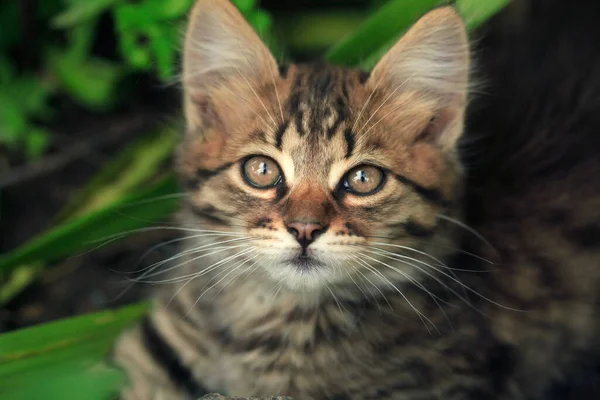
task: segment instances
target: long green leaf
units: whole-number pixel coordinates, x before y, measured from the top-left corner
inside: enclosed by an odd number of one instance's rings
[[[161,166],[173,153],[178,136],[179,131],[171,126],[166,126],[127,145],[108,161],[102,168],[87,184],[81,191],[70,200],[68,205],[61,211],[56,220],[61,222],[74,216],[82,215],[101,208],[142,187],[160,170]]]
[[[330,62],[343,65],[354,66],[359,65],[365,69],[370,69],[376,62],[414,22],[432,8],[448,3],[446,0],[392,0],[385,4],[362,23],[357,30],[328,51],[326,57]],[[474,29],[484,22],[508,4],[511,0],[456,0],[456,7],[465,20],[468,29]]]
[[[0,336],[0,398],[13,400],[18,399],[58,398],[63,399],[109,399],[109,395],[114,394],[119,384],[123,383],[123,376],[120,371],[103,363],[104,358],[117,337],[124,329],[142,316],[148,309],[147,302],[130,306],[114,311],[107,311],[73,318],[26,329]]]
[[[51,22],[51,25],[56,28],[68,28],[81,23],[86,22],[90,19],[98,16],[120,0],[85,0],[73,1],[71,0],[69,6],[62,12],[54,17]]]
[[[381,7],[359,26],[355,32],[329,50],[326,55],[326,59],[333,63],[350,66],[354,66],[358,64],[393,38],[397,36],[426,12],[442,2],[438,0],[392,0]]]
[[[125,197],[108,207],[83,215],[33,239],[21,247],[7,254],[0,256],[0,272],[10,272],[19,265],[33,263],[39,261],[52,262],[70,255],[76,254],[99,245],[99,241],[107,239],[119,234],[157,224],[177,209],[178,205],[178,199],[164,196],[178,192],[178,186],[173,176],[168,176],[163,178],[151,187],[135,195]]]

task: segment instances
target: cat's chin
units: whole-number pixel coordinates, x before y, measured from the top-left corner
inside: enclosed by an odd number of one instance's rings
[[[300,273],[309,273],[316,269],[328,268],[327,266],[313,257],[304,255],[298,255],[287,261],[288,266],[295,269]]]
[[[323,291],[327,286],[335,283],[337,277],[332,267],[312,257],[300,256],[296,256],[272,265],[267,266],[267,272],[274,282],[290,291],[301,292],[306,292]]]

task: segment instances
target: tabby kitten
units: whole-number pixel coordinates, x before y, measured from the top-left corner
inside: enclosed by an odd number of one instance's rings
[[[597,180],[583,188],[579,184],[599,169],[591,158],[556,177],[539,173],[536,181],[518,186],[514,197],[503,179],[485,187],[485,179],[466,176],[457,147],[463,131],[469,83],[469,47],[463,21],[451,7],[437,8],[421,18],[369,73],[321,64],[279,66],[251,27],[227,0],[199,0],[192,11],[185,41],[183,80],[187,132],[177,153],[178,171],[187,191],[186,203],[178,219],[188,235],[181,253],[159,271],[149,270],[144,278],[177,284],[161,286],[153,312],[138,326],[125,334],[115,348],[116,359],[128,371],[130,382],[122,394],[123,399],[194,399],[209,391],[238,396],[289,395],[299,399],[543,399],[552,383],[577,364],[577,355],[596,346],[600,256],[597,245],[573,245],[573,232],[592,231],[600,219],[600,186]],[[463,223],[465,203],[470,220],[481,235]],[[511,172],[517,180],[520,169],[525,176],[531,171],[522,166]],[[512,171],[510,162],[497,171]],[[490,157],[502,152],[490,148]]]

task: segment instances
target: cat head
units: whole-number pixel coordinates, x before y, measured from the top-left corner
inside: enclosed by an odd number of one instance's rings
[[[240,268],[270,285],[282,284],[290,290],[310,291],[367,282],[386,288],[389,282],[407,281],[436,272],[431,266],[451,248],[453,231],[446,221],[460,209],[461,171],[456,146],[463,130],[469,70],[468,44],[463,21],[451,7],[435,9],[424,16],[383,57],[370,74],[357,70],[340,68],[322,64],[280,66],[258,36],[228,0],[199,0],[192,11],[185,41],[183,81],[187,131],[178,151],[178,172],[187,189],[187,200],[182,220],[185,225],[199,231],[200,248],[215,252],[210,259],[221,268]]]

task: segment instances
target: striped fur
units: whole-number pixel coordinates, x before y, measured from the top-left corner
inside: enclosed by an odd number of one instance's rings
[[[600,161],[581,146],[580,158],[565,168],[538,175],[517,149],[530,147],[541,138],[559,141],[562,131],[503,131],[513,150],[493,146],[478,158],[459,154],[459,140],[491,141],[498,124],[486,122],[476,105],[467,120],[479,130],[464,133],[463,122],[467,101],[469,58],[463,23],[451,8],[440,8],[426,15],[395,45],[370,74],[320,63],[280,66],[233,6],[225,0],[199,0],[191,14],[184,55],[184,98],[188,128],[177,154],[177,169],[188,195],[178,220],[188,236],[180,254],[157,272],[152,270],[141,279],[174,284],[158,286],[153,312],[140,324],[124,334],[115,349],[116,360],[128,371],[130,380],[122,395],[124,399],[194,399],[210,391],[235,396],[289,395],[297,399],[545,399],[557,382],[590,363],[597,350],[600,270],[600,181],[596,177]],[[254,154],[273,158],[283,175],[276,186],[265,189],[254,187],[243,177],[243,161]],[[345,173],[361,164],[376,165],[385,173],[378,191],[362,197],[344,186]],[[301,244],[290,224],[309,223],[320,228],[310,244]],[[568,132],[600,150],[598,138],[574,123]],[[550,160],[562,157],[559,147],[548,147]],[[565,108],[562,118],[588,118]],[[523,84],[516,78],[508,90],[517,90]]]

